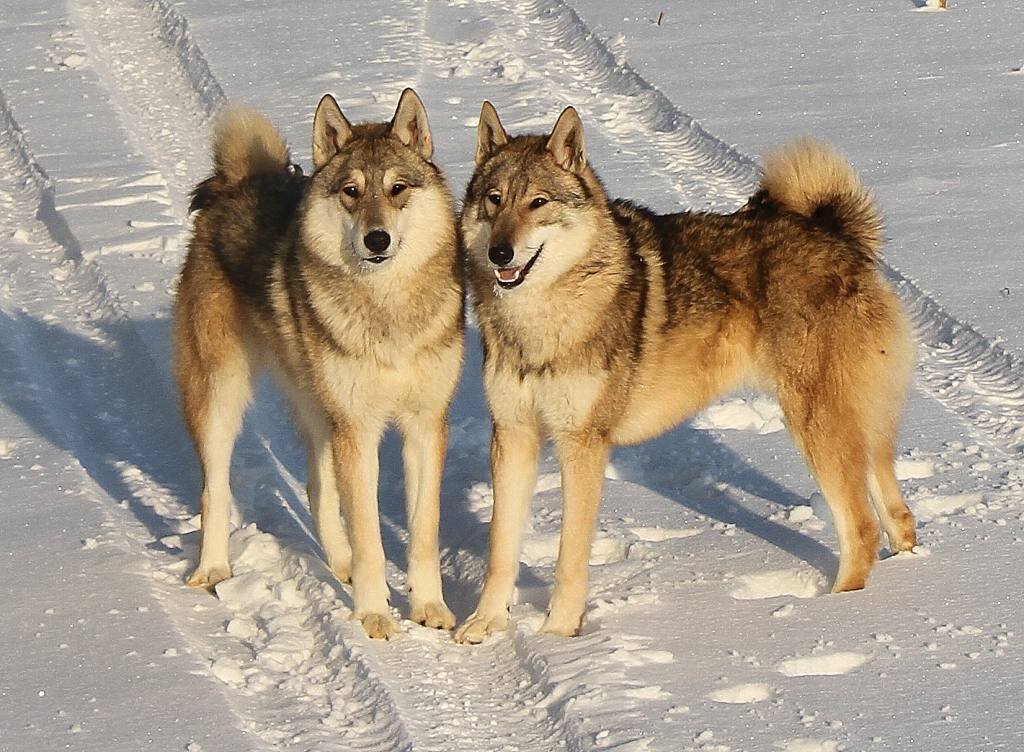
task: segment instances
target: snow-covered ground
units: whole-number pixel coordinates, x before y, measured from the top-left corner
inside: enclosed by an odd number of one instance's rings
[[[0,751],[85,750],[691,750],[1018,750],[1024,747],[1024,655],[1021,593],[1024,513],[1024,259],[1020,252],[1024,9],[1012,1],[952,2],[948,11],[923,12],[908,0],[662,4],[605,0],[397,0],[257,2],[250,0],[6,0],[0,20],[0,489]],[[351,598],[320,561],[304,499],[304,458],[273,389],[263,388],[239,445],[232,473],[242,524],[231,540],[237,573],[212,596],[181,585],[195,554],[198,475],[168,376],[168,305],[187,234],[186,193],[206,171],[208,118],[226,98],[246,100],[272,116],[307,166],[312,110],[323,91],[335,92],[350,118],[383,119],[409,84],[427,103],[439,159],[459,193],[470,172],[478,104],[489,97],[510,129],[544,129],[568,102],[583,114],[592,159],[611,189],[665,210],[678,206],[727,210],[742,201],[756,181],[756,155],[796,134],[811,133],[839,144],[875,190],[889,218],[888,273],[912,313],[922,357],[904,428],[899,472],[919,522],[921,553],[884,559],[864,593],[824,596],[837,559],[829,519],[771,401],[748,395],[728,399],[662,439],[613,455],[593,558],[593,597],[583,636],[569,641],[536,635],[556,553],[560,494],[550,456],[538,484],[511,632],[472,649],[409,623],[392,643],[371,643],[349,619]],[[453,411],[442,520],[443,564],[448,601],[461,618],[471,611],[482,578],[491,500],[478,350],[473,333],[463,383]],[[404,525],[397,446],[389,438],[382,450],[381,502],[395,606],[403,610]]]

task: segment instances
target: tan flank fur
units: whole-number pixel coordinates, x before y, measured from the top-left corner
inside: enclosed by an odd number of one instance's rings
[[[333,98],[325,95],[315,113],[313,141],[314,172],[309,178],[292,169],[283,139],[263,116],[247,108],[231,107],[220,116],[214,135],[214,174],[195,189],[192,208],[198,211],[174,309],[174,360],[186,421],[197,448],[203,471],[201,552],[188,584],[210,588],[229,576],[230,457],[250,398],[254,371],[270,369],[289,398],[308,453],[308,491],[311,510],[327,562],[339,580],[353,582],[355,614],[371,637],[389,638],[398,628],[390,613],[377,503],[378,443],[387,424],[396,423],[403,436],[409,525],[408,582],[412,620],[432,627],[451,628],[455,621],[442,596],[438,554],[439,493],[446,438],[446,413],[460,373],[463,348],[463,297],[452,196],[435,165],[426,113],[415,92],[405,90],[391,122],[350,125]]]
[[[478,129],[477,166],[466,194],[461,222],[469,283],[485,351],[484,380],[493,422],[492,459],[494,502],[488,570],[478,607],[456,633],[458,641],[477,642],[506,625],[542,440],[551,438],[561,463],[564,501],[562,535],[545,632],[569,636],[579,631],[587,597],[587,565],[610,447],[644,441],[675,426],[719,396],[740,387],[760,388],[777,396],[795,442],[803,452],[833,514],[840,540],[840,563],[834,591],[864,588],[877,554],[880,518],[894,552],[915,546],[915,523],[901,496],[894,472],[894,443],[915,355],[905,312],[877,268],[883,230],[877,208],[848,165],[830,147],[805,139],[766,159],[761,187],[745,206],[729,216],[691,212],[661,216],[626,201],[610,200],[586,158],[582,125],[574,109],[567,107],[548,136],[508,136],[489,102],[484,104]]]

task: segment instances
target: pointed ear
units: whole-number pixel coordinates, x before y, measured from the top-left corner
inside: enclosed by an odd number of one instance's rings
[[[401,96],[397,108],[390,125],[390,134],[407,146],[411,148],[427,161],[431,159],[433,152],[433,145],[426,110],[421,100],[414,90],[406,87]]]
[[[577,112],[572,106],[565,108],[559,117],[546,143],[546,148],[552,155],[560,166],[579,175],[586,166],[586,156],[582,123]]]
[[[489,101],[485,101],[482,106],[478,124],[475,162],[478,166],[485,161],[500,147],[508,143],[508,135],[501,123],[495,108]]]
[[[350,124],[341,111],[336,101],[330,94],[325,94],[319,102],[314,118],[313,137],[313,160],[315,169],[319,169],[336,155],[346,141],[351,137],[352,129]]]

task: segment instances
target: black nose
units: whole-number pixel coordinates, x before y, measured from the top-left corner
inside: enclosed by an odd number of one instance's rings
[[[391,239],[388,233],[383,230],[373,230],[365,235],[363,239],[364,244],[370,251],[378,254],[387,249],[390,243]]]
[[[489,248],[488,255],[489,260],[494,264],[498,266],[507,266],[513,259],[515,254],[514,250],[510,244],[500,244]]]

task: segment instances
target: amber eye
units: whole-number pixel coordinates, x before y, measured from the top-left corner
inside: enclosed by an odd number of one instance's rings
[[[359,191],[357,186],[353,185],[346,185],[342,190],[344,194],[350,197],[355,198],[359,196]]]
[[[539,195],[538,197],[534,198],[530,204],[530,209],[537,209],[543,206],[548,203],[548,199]]]
[[[501,202],[501,193],[493,191],[488,194],[487,198],[492,204],[496,206],[500,206]]]
[[[392,187],[390,192],[392,196],[397,196],[406,190],[409,185],[402,183],[395,183]]]

